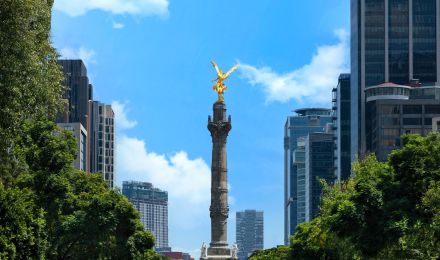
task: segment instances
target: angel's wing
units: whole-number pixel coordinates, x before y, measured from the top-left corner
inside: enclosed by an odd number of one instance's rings
[[[224,76],[225,80],[228,76],[229,77],[230,74],[236,70],[239,66],[239,64],[237,64],[233,66]]]
[[[220,76],[220,72],[218,67],[214,61],[211,61],[211,63],[214,67],[215,68],[218,75]]]

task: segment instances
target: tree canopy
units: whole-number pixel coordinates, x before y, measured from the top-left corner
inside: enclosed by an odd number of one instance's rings
[[[353,167],[355,174],[347,181],[330,186],[325,186],[321,201],[320,214],[311,222],[300,224],[291,238],[290,259],[440,259],[440,133],[432,133],[425,137],[417,135],[404,135],[402,148],[391,153],[387,162],[380,162],[372,155],[359,162],[355,163]]]
[[[70,132],[58,128],[54,122],[55,116],[62,105],[61,96],[65,89],[61,84],[63,75],[57,62],[58,55],[50,42],[50,33],[52,0],[2,0],[0,4],[0,259],[162,259],[152,249],[154,245],[154,238],[141,224],[139,214],[128,200],[117,190],[108,189],[101,175],[89,174],[73,169],[72,163],[76,155],[74,138]]]

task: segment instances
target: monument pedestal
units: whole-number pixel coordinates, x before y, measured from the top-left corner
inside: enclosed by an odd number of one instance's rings
[[[203,248],[202,246],[202,252],[200,260],[237,260],[237,248],[233,246],[232,249],[227,247],[215,247]]]

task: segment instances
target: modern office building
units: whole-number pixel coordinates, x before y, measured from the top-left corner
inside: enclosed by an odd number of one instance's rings
[[[89,101],[90,109],[90,125],[89,129],[90,157],[90,171],[94,173],[98,172],[102,173],[104,179],[110,188],[114,188],[115,173],[114,168],[115,146],[115,141],[114,112],[111,105],[107,105],[97,101]]]
[[[305,166],[305,142],[306,136],[297,138],[297,147],[294,151],[293,162],[296,167],[297,171],[297,224],[305,222],[305,213],[306,207],[305,209],[306,204],[305,200],[306,192]]]
[[[350,74],[340,74],[338,81],[338,85],[332,91],[332,110],[335,143],[334,147],[335,151],[334,158],[335,176],[341,181],[348,179],[351,174],[351,133],[350,129],[351,109],[350,103],[351,99],[350,90]]]
[[[256,250],[260,250],[264,248],[264,215],[263,211],[249,210],[236,212],[236,237],[238,249],[238,253],[237,255],[239,260],[246,260],[250,254]]]
[[[367,129],[367,122],[372,120],[367,118],[365,90],[369,87],[376,86],[388,82],[392,82],[399,85],[408,85],[412,79],[417,79],[424,85],[439,82],[440,68],[440,13],[440,0],[351,0],[351,131],[351,146],[352,160],[362,157],[368,152],[367,141],[367,136],[372,129]]]
[[[152,184],[147,182],[125,181],[123,183],[122,192],[140,213],[141,221],[146,229],[152,233],[156,239],[155,248],[168,248],[168,193],[157,188],[154,188]]]
[[[331,109],[315,108],[296,109],[295,111],[298,115],[289,116],[286,121],[284,128],[284,213],[285,227],[284,234],[285,244],[289,245],[289,237],[294,234],[297,225],[298,213],[297,215],[298,201],[297,185],[298,183],[298,169],[293,160],[295,151],[297,148],[298,138],[306,136],[310,133],[317,132],[324,132],[327,124],[332,122]]]
[[[305,147],[305,191],[305,221],[310,221],[318,215],[322,190],[321,180],[325,180],[328,184],[332,184],[336,179],[333,168],[334,158],[333,160],[334,150],[334,133],[309,133],[305,139],[304,145]]]
[[[93,100],[93,89],[89,81],[86,68],[82,60],[59,60],[58,62],[62,67],[65,78],[62,83],[67,89],[62,98],[67,101],[65,114],[59,116],[56,123],[79,122],[87,129],[88,127],[88,116],[89,114],[88,107],[89,100]],[[68,120],[64,117],[67,115]]]
[[[390,83],[385,83],[379,85],[366,88],[366,106],[367,120],[366,124],[368,131],[366,137],[366,144],[367,150],[375,154],[379,160],[385,161],[391,151],[401,146],[400,135],[408,133],[413,133],[425,135],[433,131],[433,124],[440,115],[440,86],[432,85],[425,86],[417,84],[413,84],[413,86],[401,85]]]
[[[79,169],[77,170],[87,171],[88,167],[88,163],[87,152],[88,151],[87,144],[87,132],[80,122],[75,122],[77,123],[58,123],[57,125],[61,128],[71,131],[74,137],[75,137],[77,148],[77,155],[75,160],[73,163],[74,168]]]

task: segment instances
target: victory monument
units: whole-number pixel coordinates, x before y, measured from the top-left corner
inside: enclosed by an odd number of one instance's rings
[[[211,203],[210,207],[211,229],[211,242],[208,248],[204,243],[202,246],[200,260],[209,260],[213,259],[220,260],[237,260],[237,247],[235,244],[229,249],[227,239],[227,222],[229,210],[228,203],[227,168],[227,157],[226,146],[228,134],[231,129],[231,117],[226,118],[226,107],[223,96],[224,92],[227,88],[223,81],[227,79],[232,72],[237,69],[238,64],[233,67],[225,74],[218,67],[213,61],[212,63],[218,74],[213,88],[218,94],[218,99],[213,106],[213,118],[208,117],[208,128],[211,134],[213,147],[212,148],[211,181]]]

